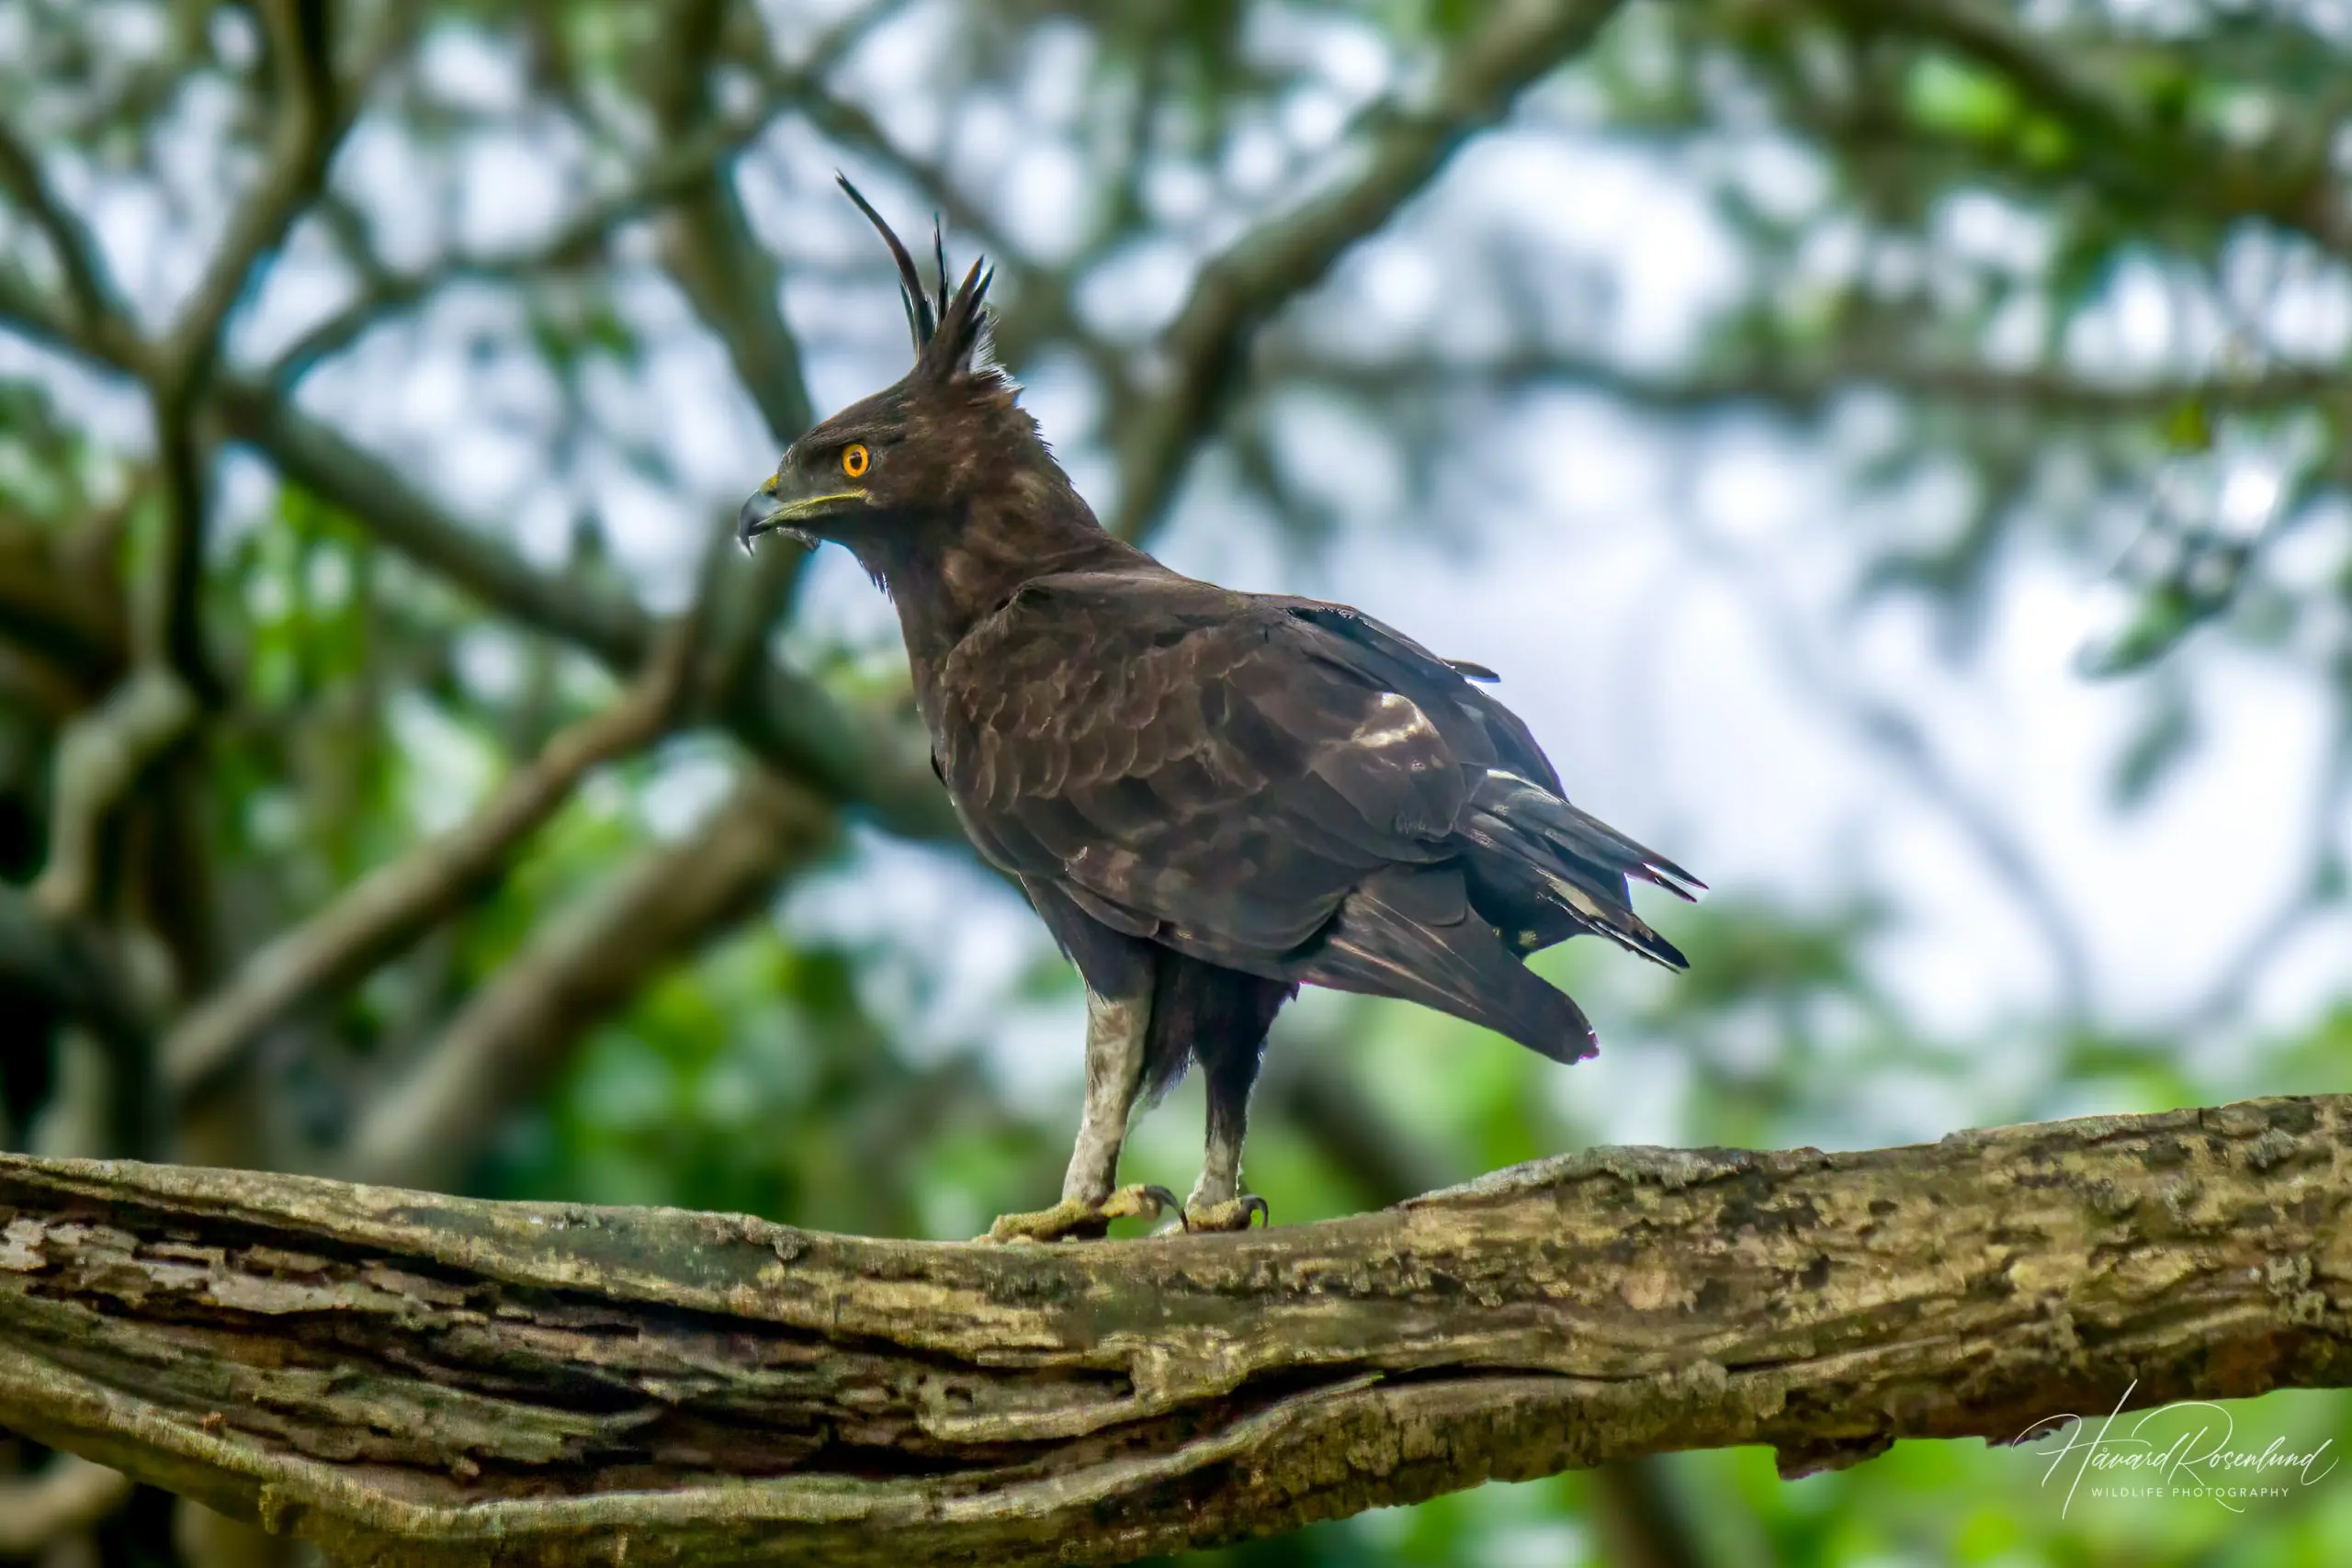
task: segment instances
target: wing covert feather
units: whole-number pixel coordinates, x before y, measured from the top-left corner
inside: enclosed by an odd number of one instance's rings
[[[1365,874],[1385,864],[1436,860],[1464,805],[1464,784],[1446,728],[1374,671],[1330,652],[1331,635],[1295,616],[1287,601],[1251,598],[1165,573],[1041,578],[971,633],[941,667],[940,766],[974,840],[991,860],[1017,875],[1068,884],[1084,907],[1118,912],[1129,929],[1156,921],[1163,933],[1240,964],[1264,964],[1311,938]]]

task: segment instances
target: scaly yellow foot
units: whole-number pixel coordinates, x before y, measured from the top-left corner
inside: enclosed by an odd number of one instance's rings
[[[1179,1201],[1168,1188],[1139,1183],[1115,1190],[1097,1204],[1081,1199],[1067,1199],[1046,1210],[1001,1215],[980,1240],[998,1245],[1021,1240],[1049,1242],[1069,1239],[1096,1239],[1104,1236],[1111,1220],[1121,1217],[1154,1218],[1163,1213],[1182,1209]]]
[[[1220,1202],[1196,1201],[1186,1205],[1182,1212],[1183,1229],[1188,1232],[1235,1232],[1250,1229],[1253,1216],[1271,1225],[1270,1209],[1265,1200],[1255,1194],[1244,1193]]]

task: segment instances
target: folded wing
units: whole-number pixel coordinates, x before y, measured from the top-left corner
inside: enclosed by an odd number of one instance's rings
[[[1689,874],[1566,804],[1549,763],[1518,718],[1428,649],[1343,605],[1236,593],[1159,570],[1040,578],[967,637],[941,671],[940,766],[969,833],[992,862],[1102,924],[1249,973],[1411,998],[1499,1030],[1543,1053],[1568,1060],[1590,1051],[1590,1030],[1572,1001],[1522,967],[1517,956],[1584,931],[1597,931],[1664,963],[1680,956],[1630,910],[1624,877],[1636,874],[1689,896]]]

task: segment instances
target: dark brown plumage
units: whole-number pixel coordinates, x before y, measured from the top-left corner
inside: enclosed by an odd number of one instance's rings
[[[1343,605],[1227,590],[1180,575],[1102,531],[1014,400],[1014,386],[979,355],[989,273],[977,264],[956,292],[926,296],[912,258],[854,188],[898,262],[918,362],[906,378],[808,432],[741,513],[742,538],[775,529],[849,547],[896,603],[938,772],[979,852],[1017,879],[1086,982],[1090,1000],[1088,1111],[1060,1206],[1000,1222],[998,1235],[1099,1233],[1106,1215],[1151,1208],[1158,1190],[1112,1190],[1117,1152],[1133,1103],[1199,1062],[1209,1086],[1209,1156],[1186,1213],[1193,1225],[1243,1225],[1262,1204],[1238,1190],[1241,1130],[1268,1024],[1301,982],[1415,1000],[1485,1025],[1562,1063],[1593,1052],[1592,1030],[1576,1003],[1522,966],[1524,954],[1587,931],[1676,967],[1683,957],[1629,907],[1629,875],[1690,898],[1702,886],[1687,873],[1567,803],[1555,773],[1522,723],[1471,679],[1489,679]]]

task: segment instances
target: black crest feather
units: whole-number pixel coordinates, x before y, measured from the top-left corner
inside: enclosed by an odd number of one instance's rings
[[[993,276],[983,258],[977,259],[952,298],[948,292],[943,230],[935,214],[933,237],[937,280],[935,296],[927,292],[913,256],[881,215],[843,175],[836,175],[841,187],[880,234],[899,269],[902,295],[917,359],[917,370],[941,382],[970,368],[985,331],[984,299]]]

